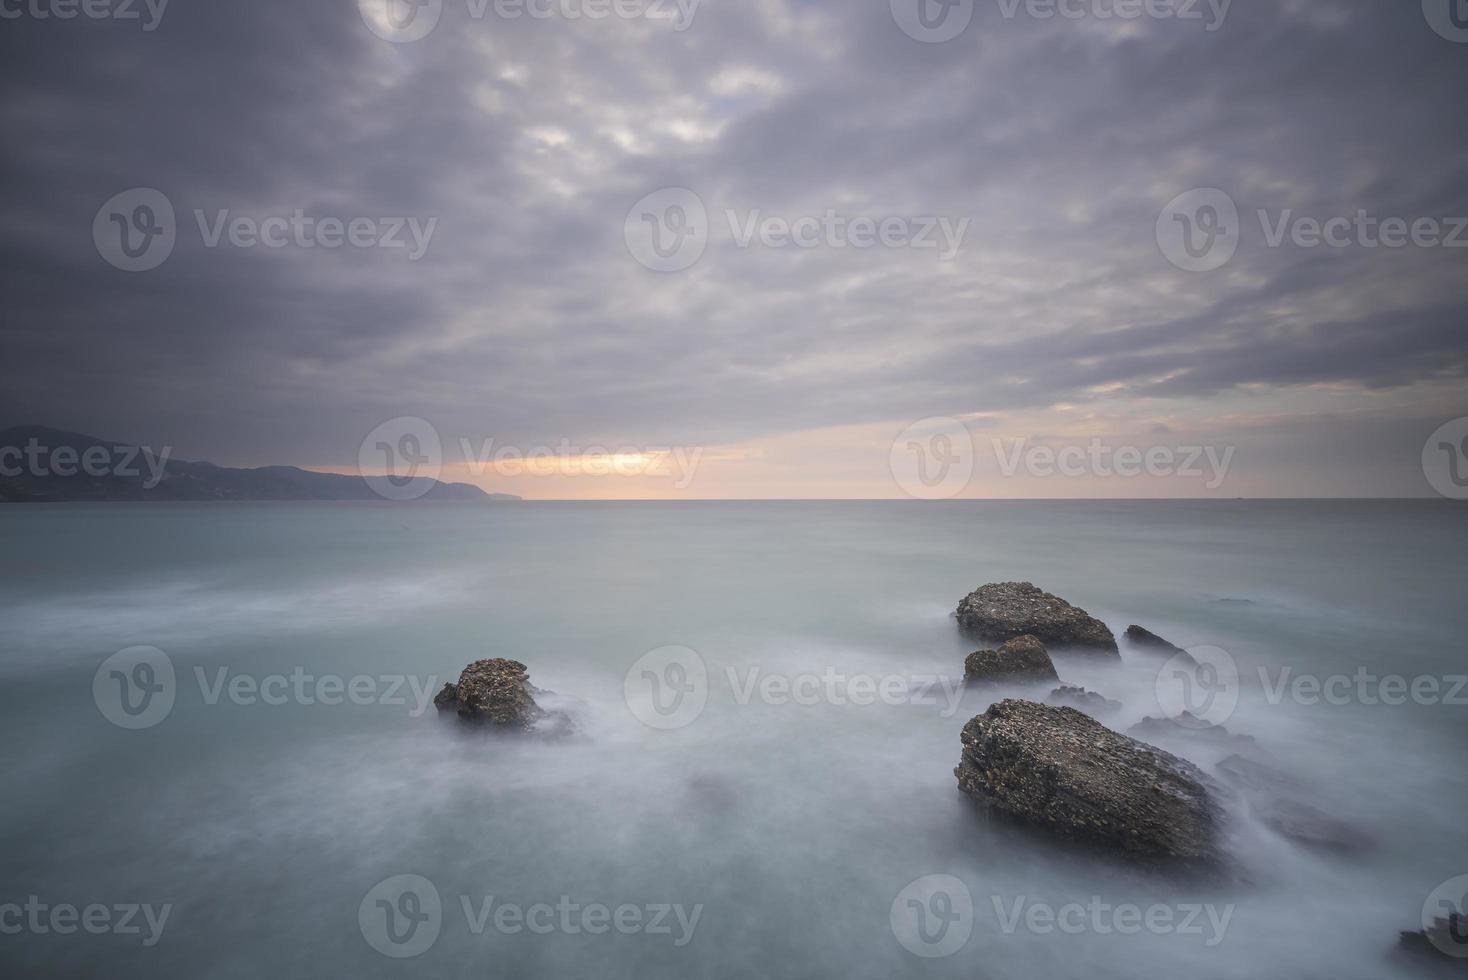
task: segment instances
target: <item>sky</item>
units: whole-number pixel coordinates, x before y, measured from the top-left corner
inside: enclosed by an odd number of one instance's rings
[[[1468,23],[1443,0],[1059,0],[416,0],[91,1],[90,14],[59,0],[3,0],[0,4],[0,251],[0,424],[45,424],[221,463],[371,472],[411,457],[449,479],[534,498],[815,498],[1433,496],[1468,418]]]

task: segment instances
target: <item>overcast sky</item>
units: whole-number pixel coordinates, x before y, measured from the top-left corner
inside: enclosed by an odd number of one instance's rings
[[[43,423],[240,466],[278,463],[351,471],[373,427],[400,416],[430,421],[444,448],[445,476],[535,497],[905,497],[892,465],[917,420],[954,418],[973,443],[961,496],[1424,495],[1423,445],[1438,426],[1468,413],[1468,248],[1451,248],[1455,216],[1468,216],[1468,33],[1417,0],[1239,0],[1228,7],[1175,0],[1190,16],[1117,18],[1109,0],[1069,0],[1070,17],[1015,0],[975,0],[918,14],[914,0],[619,0],[646,16],[590,18],[598,0],[539,0],[549,18],[464,0],[418,9],[381,0],[172,0],[161,12],[137,0],[138,18],[43,17],[53,0],[4,0],[0,23],[3,328],[0,423]],[[1231,450],[1225,480],[1181,474],[1128,478],[1035,474],[1030,459],[1006,476],[1002,447],[1156,447]],[[691,481],[670,464],[636,476],[578,475],[575,458],[595,449],[702,451]],[[476,454],[549,448],[566,457],[552,476],[463,463],[464,444]],[[122,232],[139,247],[172,247],[154,268],[130,272]],[[1379,244],[1384,219],[1418,225],[1401,248]],[[1310,224],[1338,217],[1335,245],[1312,245]],[[302,212],[296,229],[275,221],[262,245],[250,225]],[[357,231],[335,248],[329,218]]]

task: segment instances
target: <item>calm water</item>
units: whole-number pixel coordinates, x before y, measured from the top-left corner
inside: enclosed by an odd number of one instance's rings
[[[495,506],[89,506],[0,508],[0,752],[7,788],[0,802],[0,903],[70,905],[170,907],[160,931],[59,934],[46,923],[0,936],[0,963],[10,975],[638,977],[1387,977],[1401,969],[1387,954],[1437,885],[1468,870],[1468,704],[1272,704],[1256,673],[1460,675],[1468,671],[1468,508],[1442,503],[985,503],[534,504]],[[990,827],[955,790],[960,729],[993,695],[949,706],[925,678],[959,678],[967,651],[949,615],[960,597],[985,581],[1032,579],[1122,629],[1136,621],[1180,644],[1225,648],[1244,674],[1241,704],[1227,724],[1305,780],[1312,801],[1376,839],[1368,854],[1344,857],[1300,848],[1238,814],[1229,841],[1243,873],[1225,884],[1169,881]],[[430,692],[471,660],[512,656],[574,716],[583,734],[562,743],[472,736],[415,708],[414,685]],[[629,711],[623,679],[644,653],[672,645],[696,650],[708,668],[707,705],[690,725],[659,732]],[[106,657],[139,644],[164,650],[176,673],[173,708],[156,725],[128,731],[105,718],[92,683]],[[1226,932],[1005,929],[1011,909],[1097,903],[1229,908]],[[971,937],[952,955],[924,959],[904,948],[891,925],[894,898],[923,875],[959,878],[972,896]],[[1122,668],[1060,661],[1061,676],[1125,703],[1117,728],[1156,712],[1156,660],[1128,653]],[[910,682],[924,696],[849,698],[740,698],[749,679],[809,675]],[[275,705],[248,697],[249,683],[290,675],[363,680],[358,704],[309,703],[291,690]],[[382,956],[366,935],[389,913],[438,936],[416,959]],[[570,904],[625,909],[621,929],[573,911],[519,930],[494,910]],[[395,897],[384,912],[369,891],[399,874],[432,882],[442,913]]]

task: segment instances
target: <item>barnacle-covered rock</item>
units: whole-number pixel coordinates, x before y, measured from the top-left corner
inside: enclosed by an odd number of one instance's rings
[[[538,705],[534,697],[535,689],[529,684],[528,669],[524,664],[509,659],[494,659],[475,662],[464,669],[457,684],[447,684],[435,698],[434,704],[440,712],[454,711],[462,721],[499,729],[528,731],[546,727],[547,722],[555,723],[550,727],[559,727],[565,719],[558,713],[547,712]]]
[[[1107,626],[1084,611],[1030,583],[1010,583],[986,584],[964,598],[957,607],[956,616],[961,630],[970,638],[1002,642],[1030,634],[1051,648],[1069,648],[1119,657],[1116,639]]]
[[[984,806],[1024,823],[1064,837],[1114,848],[1130,856],[1201,866],[1221,864],[1220,846],[1222,811],[1210,793],[1210,780],[1193,764],[1108,729],[1080,711],[1006,699],[970,721],[962,731],[962,758],[955,772],[961,790]]]
[[[1026,635],[1008,641],[997,650],[980,650],[969,655],[965,662],[965,681],[970,684],[988,681],[1035,682],[1058,681],[1059,677],[1044,644],[1035,637]]]

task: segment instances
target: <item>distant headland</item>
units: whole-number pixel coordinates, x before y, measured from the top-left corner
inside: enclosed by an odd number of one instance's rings
[[[0,503],[53,502],[242,501],[376,501],[386,499],[362,476],[316,472],[289,466],[272,466],[248,469],[222,467],[203,461],[174,459],[169,451],[34,425],[0,429]],[[424,501],[517,501],[522,498],[509,494],[489,493],[474,485],[430,480],[417,498]]]

